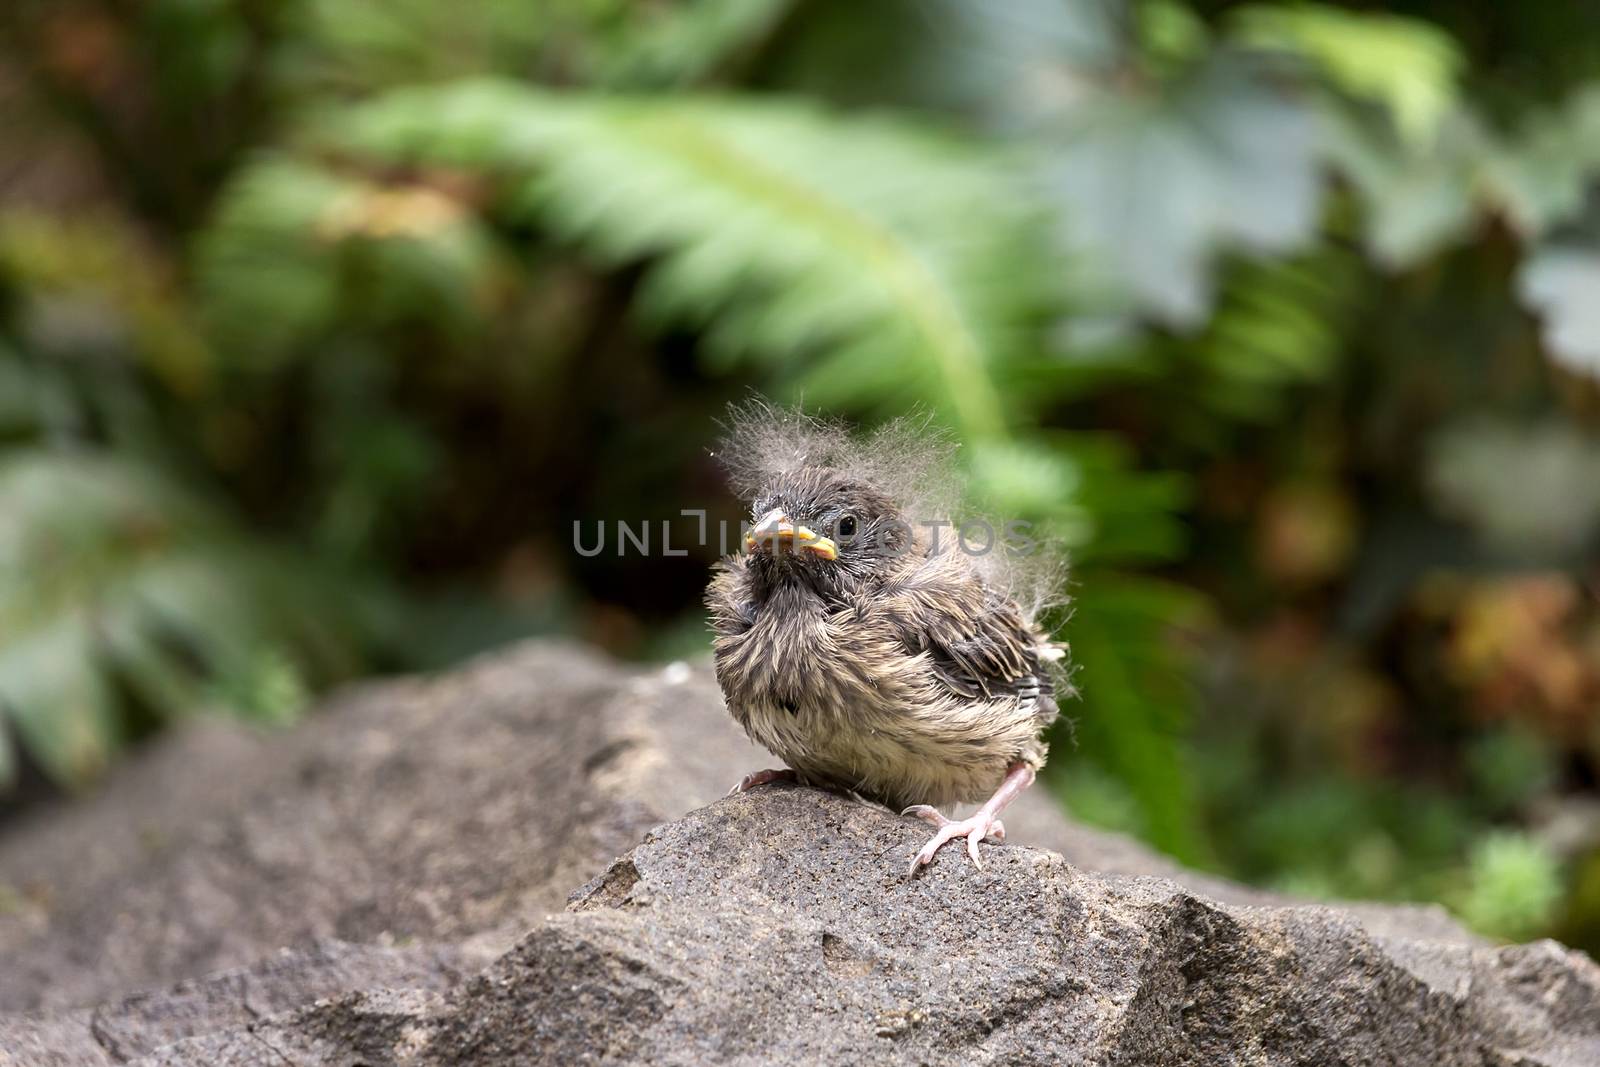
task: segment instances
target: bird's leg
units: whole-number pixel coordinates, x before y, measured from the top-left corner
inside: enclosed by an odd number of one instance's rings
[[[745,792],[758,786],[779,781],[792,782],[796,780],[796,772],[788,768],[781,769],[765,769],[747,774],[727,792],[729,796]]]
[[[930,863],[939,849],[953,838],[965,836],[968,855],[979,870],[983,868],[978,849],[979,842],[987,836],[1003,841],[1005,833],[999,815],[1016,797],[1034,781],[1035,771],[1025,763],[1017,762],[1009,766],[1005,779],[993,795],[971,816],[962,820],[950,820],[929,805],[916,805],[904,810],[901,814],[911,814],[930,822],[940,829],[913,859],[909,872],[914,876],[919,868]]]

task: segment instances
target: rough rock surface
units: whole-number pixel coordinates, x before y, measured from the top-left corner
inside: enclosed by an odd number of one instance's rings
[[[703,670],[628,671],[568,645],[528,645],[437,679],[382,684],[353,693],[291,733],[267,738],[209,725],[168,741],[129,767],[95,800],[34,816],[0,834],[0,1013],[0,1064],[713,1063],[1600,1064],[1600,967],[1554,942],[1496,948],[1472,938],[1436,909],[1304,906],[1177,869],[1130,842],[1067,824],[1041,793],[1006,821],[1014,844],[988,847],[982,873],[951,849],[915,881],[902,873],[926,827],[847,798],[781,785],[709,804],[737,774],[768,762],[736,734]]]

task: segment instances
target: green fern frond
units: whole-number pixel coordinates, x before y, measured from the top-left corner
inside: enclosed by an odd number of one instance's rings
[[[431,83],[492,72],[513,76],[535,73],[566,83],[652,88],[686,85],[701,80],[760,41],[793,4],[793,0],[697,0],[693,3],[640,5],[634,0],[544,0],[535,8],[525,0],[476,0],[469,15],[433,0],[342,0],[291,6],[293,48],[290,65],[297,83],[356,94],[401,84]]]
[[[1215,314],[1205,330],[1196,337],[1175,342],[1179,359],[1191,362],[1201,373],[1198,396],[1209,411],[1232,420],[1258,421],[1276,414],[1285,389],[1322,380],[1332,371],[1345,342],[1347,323],[1355,311],[1369,276],[1355,251],[1324,241],[1302,255],[1276,260],[1253,259],[1234,262],[1224,274]]]
[[[1450,34],[1427,21],[1400,16],[1348,11],[1324,4],[1300,3],[1292,5],[1249,4],[1231,13],[1236,38],[1245,44],[1298,54],[1317,66],[1336,87],[1358,98],[1374,101],[1389,110],[1398,133],[1414,145],[1428,144],[1459,96],[1458,78],[1464,62],[1461,48]]]
[[[335,172],[306,162],[275,156],[259,160],[232,183],[197,251],[200,297],[209,325],[232,361],[268,367],[310,352],[332,331],[363,327],[372,329],[421,320],[433,328],[466,332],[485,318],[482,302],[498,264],[493,243],[475,216],[452,196],[423,182],[385,184]]]
[[[656,321],[686,322],[706,329],[712,359],[789,363],[795,355],[822,358],[792,383],[819,405],[861,395],[862,376],[905,397],[933,399],[972,437],[998,434],[1007,421],[994,381],[995,365],[1015,351],[1040,303],[1038,286],[1048,273],[1026,259],[1035,251],[1015,189],[999,161],[973,145],[945,138],[907,121],[846,119],[791,102],[697,98],[654,100],[552,94],[510,84],[484,84],[396,93],[358,109],[341,133],[380,157],[493,172],[505,179],[504,211],[527,215],[605,263],[650,262],[640,309]]]
[[[155,714],[172,715],[218,699],[218,681],[255,671],[263,655],[295,653],[302,670],[322,666],[304,655],[315,646],[328,647],[324,625],[304,618],[318,601],[310,580],[244,544],[212,510],[147,467],[85,451],[12,450],[0,456],[0,497],[8,504],[0,519],[0,718],[9,719],[24,747],[41,768],[61,783],[77,784],[97,773],[125,738],[128,699]]]
[[[1193,592],[1156,579],[1103,572],[1080,587],[1070,634],[1078,684],[1093,709],[1078,720],[1077,737],[1082,752],[1116,777],[1138,804],[1144,836],[1159,847],[1191,863],[1204,859],[1204,850],[1187,783],[1192,780],[1183,764],[1182,732],[1192,700],[1189,665],[1176,650],[1169,631],[1177,621],[1198,618],[1201,601]]]

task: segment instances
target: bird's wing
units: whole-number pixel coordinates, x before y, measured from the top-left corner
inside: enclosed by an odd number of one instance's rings
[[[1014,599],[990,587],[967,567],[950,564],[937,557],[911,568],[886,584],[874,606],[888,621],[911,654],[925,653],[936,679],[954,693],[969,699],[994,699],[1013,695],[1034,702],[1053,696],[1053,681],[1047,662],[1059,654],[1027,620]]]
[[[713,575],[705,594],[705,601],[714,634],[719,637],[732,637],[749,630],[753,622],[753,610],[747,598],[745,570],[748,562],[744,556],[730,555],[713,565]]]

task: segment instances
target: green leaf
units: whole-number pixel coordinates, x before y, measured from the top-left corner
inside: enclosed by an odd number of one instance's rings
[[[357,110],[350,126],[359,142],[384,156],[493,169],[511,178],[508,210],[524,211],[605,263],[651,262],[641,302],[648,318],[701,326],[723,359],[792,360],[798,354],[832,353],[826,367],[795,382],[812,402],[826,404],[853,393],[856,372],[900,381],[902,391],[935,398],[975,437],[996,433],[1006,422],[991,371],[1017,344],[1041,300],[1034,273],[1017,263],[1040,250],[1030,240],[1011,180],[997,160],[970,144],[943,138],[906,121],[847,119],[791,102],[688,98],[646,100],[547,94],[513,85],[491,83],[396,94]]]
[[[1542,319],[1545,342],[1552,356],[1572,371],[1600,379],[1600,262],[1600,251],[1586,247],[1551,245],[1537,251],[1521,268],[1518,285],[1522,299]]]
[[[1366,211],[1364,234],[1368,250],[1383,264],[1397,269],[1411,266],[1440,249],[1461,240],[1479,223],[1476,168],[1490,145],[1485,132],[1473,116],[1462,111],[1444,123],[1433,146],[1427,152],[1407,152],[1384,131],[1372,129],[1346,113],[1329,111],[1324,146],[1329,162],[1354,186]]]
[[[1206,25],[1190,7],[1175,0],[1146,0],[1136,8],[1142,51],[1147,58],[1168,67],[1179,69],[1203,56],[1210,43]]]
[[[1059,433],[1048,436],[1049,442],[1063,453],[1077,478],[1072,492],[1044,514],[1056,536],[1065,536],[1076,565],[1143,565],[1175,559],[1185,542],[1186,532],[1177,513],[1190,497],[1187,479],[1178,473],[1139,470],[1128,444],[1112,436]]]
[[[214,225],[206,232],[198,251],[202,301],[225,350],[239,360],[257,362],[282,355],[323,327],[337,312],[337,280],[331,246],[317,239],[318,221],[332,213],[340,198],[352,194],[355,184],[308,165],[267,158],[246,169],[224,194]]]
[[[1094,266],[1112,287],[1173,326],[1193,327],[1203,322],[1212,302],[1211,264],[1218,249],[1235,248],[1264,254],[1295,250],[1313,236],[1321,201],[1316,114],[1241,64],[1218,58],[1159,96],[1106,98],[1066,113],[1040,164],[1042,181],[1060,208],[1063,244],[1074,261]]]
[[[292,705],[290,666],[275,649],[293,647],[309,654],[332,637],[333,585],[254,550],[203,502],[141,464],[83,451],[11,450],[0,459],[0,677],[0,715],[11,719],[25,748],[46,772],[63,784],[79,784],[99,771],[124,739],[124,693],[131,693],[156,715],[179,715],[204,699],[202,690],[221,675],[254,673],[270,691],[271,702],[243,709],[277,716]]]
[[[1472,109],[1459,108],[1442,118],[1427,145],[1410,144],[1347,108],[1326,108],[1324,148],[1328,161],[1353,186],[1366,210],[1366,244],[1384,264],[1404,269],[1469,236],[1490,217],[1504,222],[1525,238],[1534,239],[1582,216],[1587,188],[1600,168],[1600,90],[1591,87],[1580,91],[1554,113],[1530,117],[1512,137],[1495,132]]]
[[[1530,114],[1518,126],[1514,135],[1495,144],[1481,162],[1480,178],[1486,198],[1496,207],[1519,234],[1531,238],[1545,234],[1559,225],[1582,217],[1587,191],[1600,167],[1600,86],[1590,85],[1574,93],[1562,106],[1547,114]]]
[[[267,156],[242,171],[224,193],[213,225],[206,230],[198,250],[201,303],[225,353],[237,364],[269,368],[283,361],[310,356],[334,329],[421,321],[430,327],[468,331],[481,317],[477,303],[498,263],[493,244],[477,220],[449,195],[422,183],[380,184],[342,175],[310,163]]]
[[[1429,23],[1405,17],[1343,10],[1322,4],[1303,3],[1291,5],[1248,5],[1230,13],[1236,39],[1249,46],[1292,52],[1315,63],[1336,87],[1355,97],[1386,106],[1402,138],[1414,146],[1428,144],[1458,98],[1457,78],[1464,61],[1459,48],[1447,32]]]
[[[1082,755],[1100,765],[1126,785],[1140,811],[1147,838],[1158,847],[1192,863],[1204,854],[1204,846],[1183,763],[1184,743],[1180,733],[1194,698],[1185,681],[1186,672],[1166,633],[1174,620],[1193,615],[1198,607],[1193,593],[1155,580],[1104,572],[1080,579],[1070,636],[1083,708],[1076,732]]]
[[[294,23],[287,65],[295,87],[310,85],[350,92],[497,73],[515,77],[537,72],[563,81],[614,87],[659,88],[703,81],[769,34],[790,8],[793,0],[703,0],[679,4],[639,4],[621,0],[542,0],[536,9],[523,0],[477,0],[467,13],[431,0],[341,0],[288,6]]]
[[[696,3],[643,9],[609,50],[598,51],[588,65],[587,75],[597,83],[616,87],[681,86],[706,78],[718,64],[773,30],[793,5],[793,0],[702,0]]]
[[[1458,909],[1469,924],[1481,932],[1518,941],[1536,935],[1552,921],[1562,893],[1562,877],[1559,862],[1545,843],[1519,832],[1499,832],[1488,835],[1474,847],[1470,858],[1465,891],[1459,895]]]
[[[1216,309],[1205,329],[1191,337],[1176,338],[1168,348],[1176,364],[1172,378],[1185,397],[1172,403],[1173,434],[1202,439],[1234,421],[1264,422],[1279,413],[1290,387],[1322,380],[1337,366],[1343,352],[1346,331],[1370,275],[1357,252],[1324,239],[1306,253],[1286,259],[1241,259],[1230,262],[1222,272]]]
[[[1082,475],[1068,455],[1032,443],[1014,442],[983,442],[973,449],[970,462],[976,492],[993,501],[995,508],[1003,513],[1020,515],[1048,513],[1078,492]]]
[[[10,719],[31,756],[46,773],[62,784],[80,784],[102,771],[121,738],[112,694],[96,661],[93,632],[81,616],[63,616],[22,634],[8,633],[0,644],[0,710]]]

